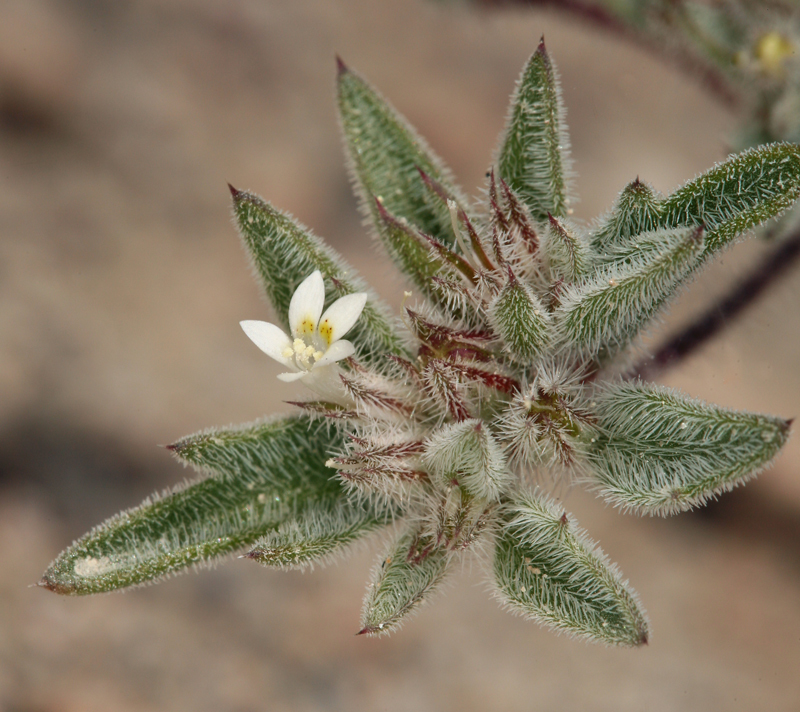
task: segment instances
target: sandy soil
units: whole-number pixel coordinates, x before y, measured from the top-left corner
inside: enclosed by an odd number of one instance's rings
[[[404,286],[371,248],[349,190],[338,137],[333,96],[334,52],[368,76],[425,135],[473,195],[481,184],[515,78],[543,32],[562,72],[582,201],[576,212],[587,220],[607,208],[621,187],[638,174],[666,192],[723,157],[734,121],[697,88],[649,57],[551,15],[523,11],[488,14],[427,2],[199,0],[6,0],[0,4],[0,709],[16,712],[226,710],[795,710],[800,701],[800,442],[794,439],[773,471],[703,512],[663,521],[622,516],[576,490],[567,494],[565,503],[629,576],[651,615],[654,636],[644,650],[618,651],[563,639],[506,614],[487,596],[477,562],[452,581],[448,591],[392,638],[377,641],[354,638],[363,586],[375,552],[368,546],[338,566],[306,575],[273,573],[239,560],[151,588],[88,599],[63,599],[30,586],[60,549],[103,518],[188,475],[155,445],[210,425],[245,421],[282,409],[294,389],[274,380],[275,369],[246,339],[236,323],[242,318],[269,318],[230,222],[227,182],[262,194],[329,239],[397,307]],[[800,412],[798,283],[790,278],[709,348],[663,378],[668,384],[725,405],[792,416]],[[678,305],[669,326],[707,302],[762,249],[749,243],[726,255]]]

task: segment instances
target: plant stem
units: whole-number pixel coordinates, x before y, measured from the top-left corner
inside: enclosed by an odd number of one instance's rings
[[[781,240],[780,244],[768,255],[741,281],[697,318],[665,341],[655,352],[653,356],[642,361],[630,371],[630,377],[651,380],[657,374],[684,359],[699,349],[725,327],[726,323],[738,316],[757,300],[762,294],[788,272],[800,256],[800,229],[790,236]]]

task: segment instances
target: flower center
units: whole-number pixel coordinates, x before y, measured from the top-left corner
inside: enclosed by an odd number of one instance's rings
[[[316,361],[319,361],[324,355],[322,351],[316,349],[314,345],[309,344],[301,338],[295,338],[292,346],[285,349],[282,355],[287,358],[294,358],[295,363],[300,369],[308,371],[312,369]]]

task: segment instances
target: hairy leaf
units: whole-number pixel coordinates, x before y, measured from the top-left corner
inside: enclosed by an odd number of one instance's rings
[[[445,305],[446,301],[435,288],[432,278],[435,274],[443,277],[454,273],[423,236],[419,234],[416,228],[404,218],[396,218],[384,207],[382,201],[376,201],[377,223],[379,232],[390,255],[420,292],[437,304]]]
[[[545,221],[549,213],[557,217],[566,216],[568,207],[567,182],[570,171],[569,146],[557,73],[542,40],[522,72],[512,99],[508,117],[497,159],[500,177],[522,198],[536,220]]]
[[[616,567],[610,564],[600,549],[552,501],[524,494],[508,510],[497,538],[494,572],[498,598],[513,611],[571,635],[615,645],[635,646],[648,643],[648,623],[635,595],[622,580]]]
[[[787,143],[776,143],[756,147],[735,155],[681,187],[661,204],[661,226],[668,228],[690,225],[704,225],[707,232],[705,248],[706,257],[711,255],[751,228],[779,215],[793,203],[800,193],[800,146]]]
[[[566,287],[556,314],[567,341],[593,356],[603,348],[613,351],[627,345],[693,270],[702,257],[704,244],[701,228],[682,228],[674,230],[647,234],[637,248],[597,271],[594,277],[580,285]]]
[[[379,198],[390,213],[398,218],[405,218],[423,232],[430,235],[450,249],[456,249],[448,208],[426,188],[420,171],[441,185],[462,204],[466,203],[450,179],[449,171],[404,118],[363,79],[339,62],[338,99],[342,127],[358,195],[365,213],[371,216],[382,240],[386,241],[374,203],[374,198]],[[387,249],[400,268],[405,270],[409,267],[399,259],[391,244],[387,244]]]
[[[527,285],[518,280],[509,269],[509,280],[491,305],[490,313],[496,329],[504,341],[513,358],[521,364],[530,364],[544,353],[551,339],[551,317],[540,300]]]
[[[388,633],[396,629],[407,616],[429,597],[443,580],[448,568],[451,555],[444,547],[437,547],[432,537],[423,536],[419,530],[412,527],[401,534],[389,547],[380,565],[375,568],[363,605],[360,634],[377,635]]]
[[[315,564],[325,564],[350,544],[362,538],[382,525],[387,524],[390,511],[377,511],[372,507],[354,506],[348,499],[343,499],[337,490],[336,496],[323,498],[306,507],[295,516],[281,523],[278,527],[261,538],[246,556],[265,566],[287,569],[302,569]]]
[[[623,190],[610,213],[602,221],[591,240],[600,261],[606,260],[607,251],[619,247],[623,247],[633,242],[632,238],[656,230],[661,224],[660,204],[662,199],[650,185],[642,182],[637,178]]]
[[[502,492],[508,485],[510,477],[499,445],[487,426],[481,420],[471,419],[460,423],[451,424],[443,427],[426,443],[424,462],[435,476],[437,482],[445,489],[452,483],[456,483],[472,495],[487,500],[498,500]]]
[[[666,388],[650,384],[628,383],[605,388],[595,398],[599,435],[593,444],[590,457],[595,483],[602,497],[616,506],[639,513],[667,515],[690,509],[748,480],[769,465],[788,438],[790,422],[780,418],[730,410],[707,404]]]
[[[591,266],[589,252],[583,238],[578,231],[550,215],[549,220],[549,230],[545,233],[547,238],[543,245],[543,250],[550,268],[553,279],[561,279],[569,283],[581,281],[590,273]]]
[[[404,354],[404,349],[394,330],[388,309],[352,268],[330,247],[289,215],[278,210],[254,194],[232,188],[234,213],[239,230],[258,276],[282,326],[289,332],[288,315],[291,298],[298,285],[315,270],[319,269],[326,279],[327,301],[356,292],[367,292],[368,299],[360,318],[347,337],[356,347],[359,357],[370,363],[378,363],[385,353]]]
[[[340,501],[346,507],[343,488],[324,464],[330,453],[343,445],[343,438],[337,429],[304,417],[278,417],[239,429],[212,431],[191,436],[170,447],[179,459],[210,476],[197,482],[148,498],[139,507],[122,512],[101,524],[60,554],[46,571],[40,584],[60,594],[91,594],[150,582],[193,565],[202,565],[246,547],[280,525]],[[364,509],[365,520],[379,516]]]

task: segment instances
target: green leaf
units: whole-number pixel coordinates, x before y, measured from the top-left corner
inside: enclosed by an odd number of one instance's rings
[[[405,351],[393,328],[389,310],[358,275],[336,252],[292,217],[280,211],[253,194],[231,188],[235,218],[241,235],[256,272],[283,328],[289,333],[288,315],[291,298],[298,285],[315,270],[319,269],[326,279],[327,302],[353,292],[367,292],[368,300],[360,318],[347,337],[356,347],[358,356],[373,365],[381,365],[382,357],[386,352],[404,356]]]
[[[499,500],[501,494],[509,485],[510,475],[500,446],[486,424],[476,419],[470,419],[462,422],[445,425],[433,434],[426,443],[424,462],[440,487],[445,490],[455,482],[473,496],[489,501]]]
[[[238,429],[211,431],[186,438],[170,447],[181,461],[211,475],[204,479],[146,499],[139,507],[122,512],[99,525],[59,555],[45,573],[40,584],[57,593],[79,595],[103,592],[154,581],[193,565],[203,565],[248,546],[278,526],[317,509],[321,503],[345,502],[344,490],[324,463],[332,452],[342,447],[344,438],[336,428],[304,417],[278,417]]]
[[[384,207],[381,201],[376,201],[377,223],[379,232],[390,255],[412,282],[426,297],[435,303],[444,305],[446,301],[434,287],[432,277],[436,275],[443,277],[452,276],[453,272],[431,246],[429,242],[418,233],[415,227],[404,218],[396,218]]]
[[[389,522],[390,510],[377,510],[373,507],[355,506],[337,492],[335,496],[320,499],[300,512],[294,517],[283,522],[275,529],[260,539],[246,556],[265,566],[286,569],[302,569],[315,564],[326,564],[349,545]]]
[[[528,494],[521,496],[507,511],[497,541],[493,566],[498,598],[514,612],[574,636],[617,645],[635,646],[648,643],[648,623],[634,593],[621,578],[616,566],[610,564],[604,554],[566,514],[551,501]]]
[[[550,214],[560,218],[568,214],[567,180],[570,174],[569,142],[564,118],[565,114],[556,69],[548,55],[543,40],[524,68],[515,90],[497,159],[500,177],[522,198],[536,220],[544,222]]]
[[[364,213],[370,215],[382,240],[387,240],[381,231],[374,199],[379,197],[390,214],[405,219],[452,250],[457,249],[448,209],[431,192],[424,182],[420,170],[443,187],[462,204],[467,204],[450,179],[449,171],[405,119],[362,78],[339,62],[338,97],[341,122],[357,193]],[[386,246],[393,259],[397,257],[390,244]],[[398,260],[398,266],[404,270],[408,267]]]
[[[622,191],[610,213],[602,220],[592,239],[592,243],[599,259],[606,260],[608,250],[635,244],[634,238],[642,234],[656,230],[661,224],[660,204],[662,199],[650,185],[642,182],[637,178]]]
[[[360,634],[375,635],[385,634],[394,631],[409,614],[417,609],[434,591],[445,577],[451,556],[445,548],[436,546],[433,538],[422,535],[418,529],[412,527],[404,531],[389,547],[380,565],[375,568],[363,605]]]
[[[547,310],[540,300],[527,285],[517,279],[509,269],[509,279],[489,308],[496,329],[515,360],[522,364],[529,364],[542,356],[551,341],[551,318]]]
[[[583,238],[578,231],[553,217],[549,215],[549,227],[547,233],[547,240],[541,245],[544,252],[554,280],[559,278],[569,283],[582,281],[590,273],[591,267],[590,255]]]
[[[792,205],[800,193],[800,146],[787,143],[776,143],[749,149],[732,157],[681,187],[661,204],[661,226],[668,228],[691,225],[704,225],[707,232],[705,254],[710,256],[751,228],[779,215]]]
[[[600,268],[591,279],[579,285],[570,285],[566,287],[555,315],[565,339],[590,355],[596,355],[602,348],[613,352],[626,346],[694,269],[703,255],[704,242],[701,228],[683,228],[674,230],[645,234],[635,250],[617,256],[618,260]]]
[[[788,439],[790,423],[780,418],[725,409],[696,400],[667,388],[650,384],[628,383],[614,386],[598,393],[595,398],[598,430],[601,434],[592,445],[590,460],[597,489],[607,501],[625,510],[651,514],[668,515],[693,508],[746,481],[768,466]]]

